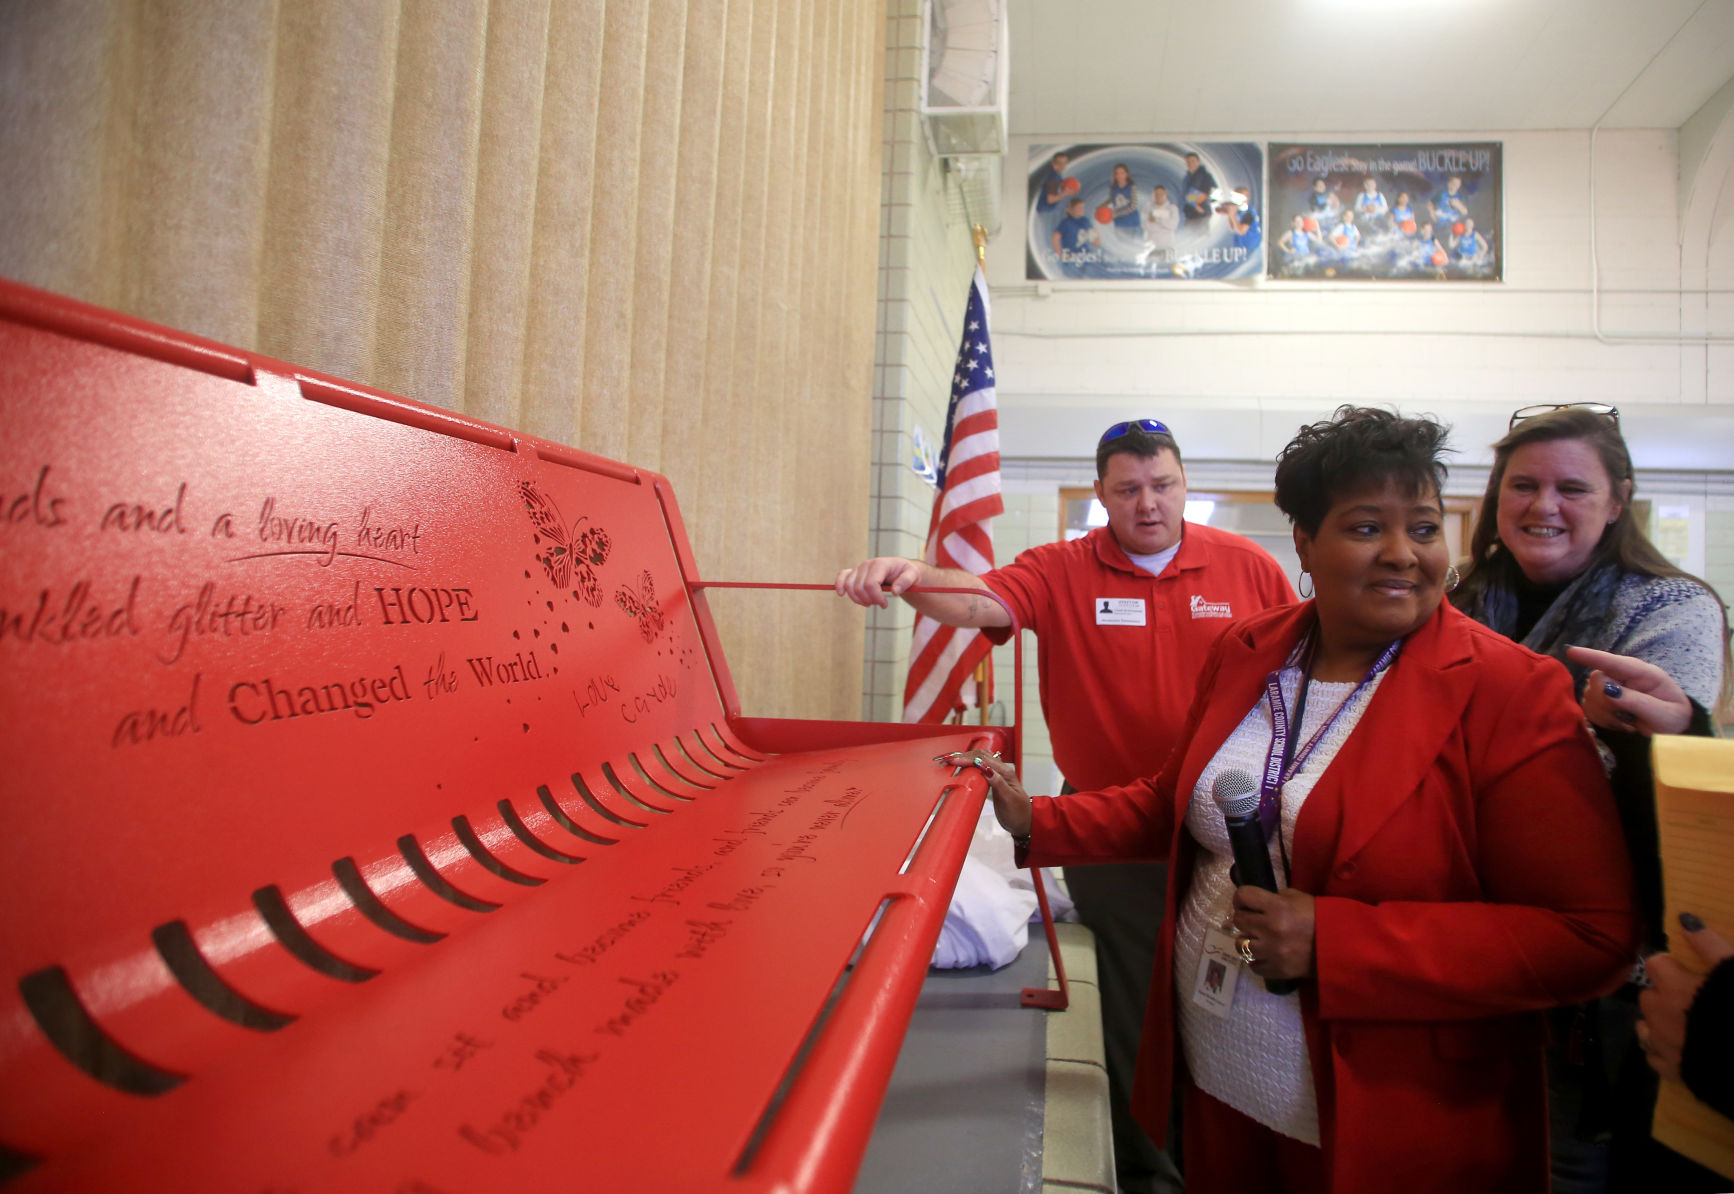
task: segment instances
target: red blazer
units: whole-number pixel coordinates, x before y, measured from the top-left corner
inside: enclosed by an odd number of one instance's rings
[[[1316,896],[1316,977],[1301,985],[1303,1019],[1332,1191],[1546,1191],[1548,1180],[1542,1009],[1592,998],[1616,988],[1632,968],[1638,937],[1628,859],[1608,786],[1564,667],[1506,640],[1445,604],[1409,639],[1354,730],[1305,800],[1291,841],[1292,886]],[[1183,826],[1197,779],[1315,618],[1311,602],[1267,611],[1233,624],[1207,660],[1179,746],[1159,776],[1123,788],[1034,800],[1031,865],[1170,858],[1168,909],[1181,907],[1198,847]],[[1162,1138],[1178,1057],[1174,1039],[1173,916],[1163,923],[1140,1052],[1132,1107],[1152,1136]]]

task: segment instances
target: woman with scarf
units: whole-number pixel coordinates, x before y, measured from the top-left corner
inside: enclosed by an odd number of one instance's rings
[[[1461,583],[1451,601],[1477,621],[1567,665],[1607,764],[1636,879],[1646,953],[1666,946],[1648,731],[1713,734],[1712,717],[1728,681],[1726,620],[1721,602],[1708,587],[1671,564],[1652,545],[1632,513],[1633,471],[1615,408],[1598,402],[1525,408],[1513,414],[1508,435],[1495,445],[1495,459]],[[1550,1062],[1555,1192],[1591,1192],[1657,1180],[1648,1132],[1655,1085],[1632,1036],[1636,986],[1620,994],[1556,1016]],[[1648,696],[1669,678],[1667,709]]]
[[[1441,600],[1453,579],[1442,528],[1443,429],[1434,422],[1344,406],[1332,420],[1305,427],[1280,455],[1275,485],[1314,599],[1235,621],[1218,640],[1202,671],[1180,743],[1159,776],[1120,788],[1031,799],[1000,760],[957,755],[987,772],[996,812],[1028,865],[1171,859],[1165,918],[1140,1051],[1133,1109],[1154,1137],[1162,1134],[1176,1077],[1184,1102],[1186,1188],[1192,1194],[1306,1194],[1378,1190],[1533,1194],[1545,1187],[1547,1130],[1541,1054],[1544,1010],[1614,988],[1628,969],[1637,937],[1625,851],[1605,780],[1563,670],[1477,625]],[[1234,815],[1248,863],[1267,855],[1277,891],[1236,884],[1234,836],[1224,812]]]

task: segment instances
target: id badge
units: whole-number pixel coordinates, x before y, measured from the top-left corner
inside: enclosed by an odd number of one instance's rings
[[[1233,937],[1218,927],[1206,932],[1192,993],[1193,1001],[1212,1014],[1222,1018],[1228,1018],[1232,1006],[1234,990],[1243,966]]]
[[[1146,605],[1144,599],[1099,597],[1094,599],[1095,624],[1100,625],[1146,626]]]

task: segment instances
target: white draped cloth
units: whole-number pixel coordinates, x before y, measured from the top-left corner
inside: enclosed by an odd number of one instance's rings
[[[1030,873],[1015,866],[1012,838],[995,820],[990,802],[984,805],[931,962],[934,967],[952,969],[986,965],[996,970],[1014,961],[1028,941],[1030,921],[1039,919],[1039,909]],[[1042,879],[1056,921],[1073,915],[1071,900],[1057,886],[1050,871],[1042,870]]]

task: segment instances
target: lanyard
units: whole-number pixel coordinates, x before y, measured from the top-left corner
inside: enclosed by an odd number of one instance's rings
[[[1387,646],[1366,674],[1326,721],[1291,758],[1291,724],[1280,684],[1280,669],[1267,675],[1266,690],[1272,717],[1272,737],[1260,789],[1259,816],[1266,839],[1279,828],[1282,788],[1301,770],[1317,745],[1345,711],[1378,675],[1392,664],[1401,649],[1401,639]],[[1317,638],[1310,636],[1302,651],[1303,668],[1293,728],[1298,735],[1304,714]]]

